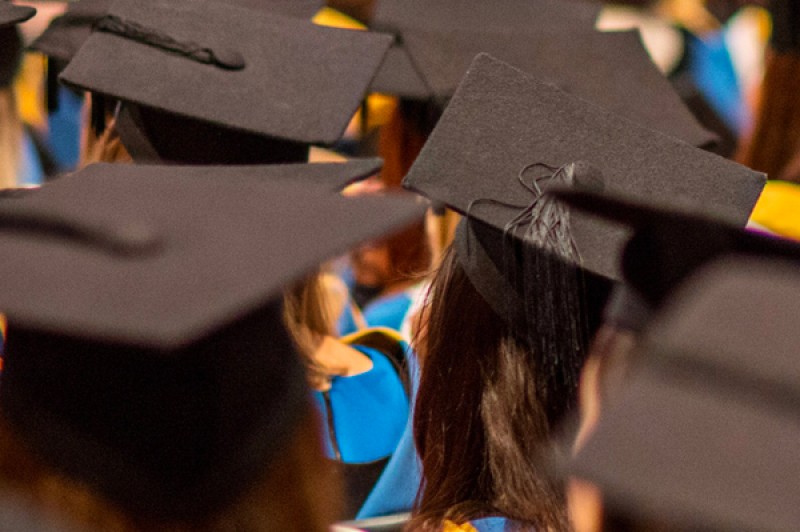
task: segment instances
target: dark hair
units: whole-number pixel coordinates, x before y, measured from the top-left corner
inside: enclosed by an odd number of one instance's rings
[[[431,299],[423,349],[421,380],[414,415],[415,440],[422,464],[423,480],[411,526],[415,530],[439,530],[445,518],[460,523],[486,515],[499,514],[536,529],[569,529],[562,484],[549,475],[546,458],[554,451],[551,436],[552,424],[548,416],[548,404],[561,399],[537,385],[537,375],[545,363],[539,353],[516,335],[476,291],[451,248],[446,254],[431,287]]]
[[[800,108],[796,104],[796,95],[800,85],[800,54],[788,52],[784,53],[773,51],[768,54],[762,90],[762,94],[752,139],[738,158],[740,162],[758,171],[767,173],[770,178],[800,182],[800,175],[797,171],[795,159],[800,153]]]

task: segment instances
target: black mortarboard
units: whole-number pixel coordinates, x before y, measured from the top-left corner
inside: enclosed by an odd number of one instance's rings
[[[795,449],[800,433],[798,422],[800,382],[797,360],[798,330],[795,323],[800,307],[797,297],[800,281],[796,267],[760,262],[725,262],[700,275],[672,304],[666,315],[655,324],[643,344],[644,356],[617,403],[604,412],[595,431],[578,454],[571,468],[573,474],[596,484],[602,491],[609,511],[668,522],[684,529],[794,531],[800,521],[798,478],[800,474],[800,457]]]
[[[529,34],[556,25],[561,28],[572,30],[577,26],[587,30],[592,29],[600,9],[599,5],[577,1],[541,0],[505,0],[490,3],[477,0],[382,0],[377,3],[371,26],[375,30],[395,34],[396,40],[371,86],[374,91],[417,100],[426,100],[441,97],[427,78],[430,74],[410,56],[405,44],[406,36],[418,31],[430,34],[434,39],[439,36],[445,44],[452,31],[457,30],[479,34],[476,41],[484,34],[497,31],[507,34]],[[456,81],[461,77],[468,63],[464,63]],[[525,49],[524,40],[520,40],[519,47]]]
[[[15,5],[6,0],[0,0],[0,27],[3,27],[23,22],[33,17],[36,13],[36,9],[29,6],[25,6]]]
[[[579,30],[562,22],[533,32],[478,32],[453,29],[443,36],[439,32],[417,30],[404,33],[404,45],[439,101],[443,101],[453,94],[475,56],[481,52],[485,52],[543,80],[554,84],[564,91],[582,98],[641,125],[673,136],[695,146],[705,146],[715,142],[716,136],[703,128],[682,101],[671,84],[658,70],[643,45],[638,31],[614,32],[600,32],[589,29]]]
[[[474,62],[405,180],[403,185],[500,230],[537,196],[532,191],[534,178],[551,176],[554,169],[577,162],[574,182],[587,188],[623,191],[633,197],[644,199],[657,198],[669,205],[687,202],[717,213],[729,222],[743,226],[765,183],[764,175],[660,133],[644,128],[562,91],[483,53]],[[628,235],[624,230],[577,213],[571,213],[572,231],[583,266],[594,273],[614,279],[620,279],[618,257]],[[537,181],[542,189],[548,187],[547,179]]]
[[[99,19],[106,14],[114,0],[78,0],[69,3],[64,15],[54,18],[45,30],[29,47],[51,58],[61,61],[65,64],[69,62],[92,32],[92,26]],[[310,19],[319,9],[324,2],[317,0],[221,0],[225,3],[251,9],[256,9],[301,18]]]
[[[293,182],[315,186],[324,191],[340,191],[351,184],[363,180],[380,172],[384,162],[379,158],[357,158],[341,162],[280,164],[249,166],[194,166],[162,165],[150,166],[146,177],[169,179],[173,177],[188,179],[224,180],[233,183],[240,182],[253,184],[264,183],[267,187],[276,181]],[[21,198],[29,189],[13,189],[8,195]],[[94,166],[110,166],[110,164],[101,163]],[[98,169],[94,171],[115,171]]]
[[[372,33],[320,27],[306,21],[200,0],[118,0],[95,26],[95,30],[60,77],[70,85],[122,101],[122,110],[132,111],[128,137],[138,131],[153,144],[162,159],[178,162],[297,162],[308,144],[331,144],[338,140],[358,106],[390,43],[391,37]],[[230,146],[247,145],[248,160],[209,160],[207,152],[222,142]],[[128,145],[122,130],[121,138],[136,160],[137,154]]]
[[[626,282],[651,307],[657,308],[678,285],[703,265],[728,255],[742,255],[800,261],[800,244],[795,242],[746,230],[740,227],[687,206],[665,207],[661,197],[649,203],[635,200],[627,196],[615,196],[588,191],[563,189],[552,191],[556,196],[574,208],[630,228],[635,232],[620,254],[621,271]]]
[[[184,175],[165,177],[170,169],[137,165],[95,165],[39,189],[36,193],[0,203],[0,251],[0,305],[9,322],[0,395],[0,409],[27,444],[50,466],[84,483],[131,513],[156,519],[191,519],[206,516],[235,499],[264,469],[285,442],[307,400],[303,369],[281,320],[281,293],[284,286],[328,257],[417,219],[422,213],[413,201],[390,197],[344,198],[309,186],[276,181],[251,183]]]
[[[794,0],[770,0],[768,4],[768,8],[771,14],[772,22],[772,32],[770,40],[771,47],[776,50],[783,53],[789,52],[800,53],[800,4]]]

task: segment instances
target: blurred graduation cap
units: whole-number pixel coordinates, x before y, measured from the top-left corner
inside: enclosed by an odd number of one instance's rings
[[[0,28],[17,24],[30,19],[36,14],[36,9],[29,6],[22,6],[13,4],[9,1],[5,0],[0,0]]]
[[[120,507],[149,519],[192,519],[211,514],[240,495],[281,451],[307,404],[304,369],[282,324],[281,300],[282,288],[332,255],[418,219],[423,214],[414,201],[390,197],[350,198],[324,193],[328,189],[275,180],[252,183],[194,176],[148,165],[96,165],[52,183],[27,196],[0,202],[0,249],[5,259],[0,265],[0,305],[8,321],[0,409],[25,442],[52,468],[87,484]]]
[[[391,37],[372,33],[320,27],[307,21],[199,0],[118,0],[95,26],[94,32],[61,75],[61,80],[74,87],[123,102],[117,121],[123,143],[135,159],[153,159],[189,163],[228,163],[301,162],[307,158],[308,144],[330,145],[338,140],[357,108],[390,43]],[[223,159],[229,152],[239,150],[232,160]]]
[[[667,314],[653,328],[643,347],[645,356],[619,401],[604,413],[596,429],[571,466],[571,474],[596,484],[603,493],[606,513],[656,519],[687,529],[792,531],[800,520],[797,477],[800,473],[800,456],[794,451],[800,428],[797,423],[800,385],[797,357],[800,278],[796,267],[773,263],[724,261],[699,275],[673,302]]]
[[[548,0],[507,0],[489,3],[476,0],[459,1],[449,0],[424,1],[420,0],[383,0],[377,2],[371,25],[374,30],[395,34],[395,42],[386,57],[372,85],[374,91],[416,100],[429,100],[442,96],[435,92],[427,78],[428,74],[409,54],[409,50],[405,44],[407,36],[417,31],[439,37],[446,47],[450,33],[455,29],[476,34],[475,40],[479,42],[482,34],[494,31],[518,34],[528,34],[556,25],[563,28],[566,21],[570,24],[570,32],[576,26],[589,30],[593,27],[601,6],[587,2]],[[521,42],[519,48],[526,48]]]
[[[483,53],[477,57],[404,182],[404,186],[496,228],[503,229],[520,211],[515,206],[525,206],[538,197],[533,187],[548,188],[553,171],[571,163],[579,163],[573,181],[582,190],[623,191],[633,198],[644,199],[658,198],[669,206],[683,203],[699,206],[731,223],[743,226],[765,183],[764,175],[660,133],[640,126],[562,91]],[[623,229],[572,212],[571,225],[581,263],[587,270],[612,279],[621,279],[618,257],[628,235]]]
[[[535,32],[472,32],[455,29],[443,36],[433,31],[406,32],[403,43],[437,98],[442,102],[453,94],[475,56],[483,51],[562,89],[641,125],[673,136],[695,146],[708,146],[716,140],[716,136],[703,128],[684,104],[670,83],[659,71],[648,55],[637,30],[621,32],[578,31],[563,21]]]
[[[630,228],[634,233],[625,245],[620,257],[621,269],[626,284],[633,292],[633,309],[621,304],[616,314],[623,319],[628,319],[627,313],[642,315],[660,307],[668,296],[695,271],[715,260],[732,255],[772,258],[800,262],[800,244],[795,242],[746,230],[738,226],[712,216],[704,215],[702,210],[685,205],[666,206],[660,198],[647,202],[633,199],[625,195],[612,195],[589,191],[563,188],[549,191],[572,208]]]
[[[292,182],[311,185],[325,192],[340,191],[351,184],[365,179],[378,173],[384,164],[381,158],[357,158],[341,162],[319,163],[296,163],[292,164],[217,166],[196,165],[192,166],[166,165],[154,165],[149,167],[148,178],[158,178],[169,179],[173,177],[200,180],[223,180],[233,183],[263,184],[268,187],[275,181]],[[28,189],[12,189],[8,196],[23,197]],[[106,167],[106,170],[97,169],[94,171],[114,171],[111,164],[99,163],[96,167]]]

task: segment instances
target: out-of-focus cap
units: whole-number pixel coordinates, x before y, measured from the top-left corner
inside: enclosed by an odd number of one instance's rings
[[[800,310],[797,295],[800,285],[796,267],[760,261],[740,263],[728,261],[704,271],[679,294],[644,342],[642,360],[618,402],[603,413],[599,426],[576,457],[570,472],[599,486],[606,504],[616,512],[693,529],[790,531],[800,520],[796,477],[800,474],[800,459],[794,449],[800,430],[797,420],[800,394],[795,317]]]
[[[633,236],[625,246],[620,258],[622,272],[626,283],[653,308],[659,308],[663,302],[686,278],[706,264],[729,255],[743,255],[788,260],[800,262],[800,243],[747,230],[723,220],[704,214],[704,209],[695,205],[693,209],[688,205],[667,207],[659,198],[647,202],[624,195],[614,195],[564,188],[551,192],[573,208],[629,228],[633,231]]]
[[[162,520],[199,519],[226,506],[262,475],[287,444],[308,403],[304,370],[282,321],[282,289],[329,257],[419,219],[422,209],[412,200],[393,197],[346,198],[329,192],[330,188],[251,176],[213,178],[207,169],[190,170],[140,165],[94,165],[21,197],[0,202],[0,251],[0,306],[8,321],[0,402],[4,416],[42,461],[136,515]]]
[[[4,27],[16,24],[31,19],[36,13],[36,9],[32,7],[28,6],[15,5],[9,1],[4,0],[0,0],[0,27]]]

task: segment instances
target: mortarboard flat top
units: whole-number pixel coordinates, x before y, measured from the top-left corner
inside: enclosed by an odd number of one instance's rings
[[[365,179],[378,173],[384,164],[382,158],[356,158],[341,162],[277,164],[250,166],[244,165],[208,166],[204,165],[188,166],[151,166],[147,174],[147,178],[160,179],[169,178],[219,180],[257,185],[262,184],[268,188],[275,181],[291,182],[312,185],[326,192],[340,191],[351,184]]]
[[[36,238],[28,232],[3,231],[0,235],[0,247],[10,260],[1,261],[2,281],[0,304],[10,323],[55,332],[124,343],[165,348],[181,346],[280,293],[283,285],[327,258],[359,242],[376,237],[418,219],[420,209],[396,198],[347,198],[315,192],[312,186],[275,180],[246,183],[244,177],[234,184],[231,179],[197,179],[190,170],[169,168],[133,165],[94,165],[27,195],[2,204],[2,217],[13,223],[21,218],[38,227],[49,224],[71,238]],[[208,175],[210,171],[197,168],[198,173]],[[76,229],[63,229],[74,222]]]
[[[36,13],[36,9],[32,7],[15,5],[8,1],[4,0],[0,0],[0,27],[8,26],[23,22],[33,17]]]
[[[432,89],[437,85],[426,78],[431,74],[411,57],[405,45],[406,38],[418,32],[431,35],[434,40],[438,37],[445,43],[454,30],[470,33],[475,38],[471,45],[480,42],[481,35],[497,31],[507,34],[523,35],[537,32],[547,28],[559,27],[566,31],[573,31],[576,26],[588,31],[592,29],[600,9],[599,5],[579,1],[535,0],[506,0],[488,3],[477,0],[439,0],[435,1],[383,0],[377,4],[371,27],[375,30],[391,33],[396,36],[396,42],[381,67],[372,84],[372,90],[411,99],[427,100],[443,96]],[[458,74],[459,79],[471,57]],[[526,48],[521,40],[519,47]]]
[[[618,403],[605,412],[594,434],[579,453],[571,472],[600,486],[607,504],[623,511],[716,530],[794,530],[800,519],[797,478],[800,473],[800,458],[794,448],[800,432],[797,421],[800,392],[800,373],[797,368],[797,329],[793,321],[800,309],[796,296],[800,286],[796,268],[775,263],[726,261],[702,273],[678,295],[665,316],[654,325],[643,345],[645,356]]]
[[[730,255],[772,258],[800,262],[800,243],[752,232],[718,219],[703,215],[698,209],[678,206],[666,207],[660,199],[645,203],[623,195],[615,196],[595,192],[565,188],[551,191],[554,195],[572,207],[594,216],[624,225],[634,231],[634,236],[626,245],[622,255],[621,268],[626,282],[652,306],[659,307],[664,300],[679,284],[700,267],[714,260]]]
[[[114,0],[78,0],[69,4],[65,14],[54,19],[43,33],[30,45],[31,49],[38,51],[47,56],[66,62],[70,61],[92,32],[92,25],[107,12]],[[322,7],[322,2],[318,0],[223,0],[223,2],[245,8],[263,10],[297,18],[309,19]]]
[[[178,2],[163,0],[119,0],[112,5],[108,16],[101,19],[100,25],[117,26],[116,21],[123,20],[123,33],[142,25],[149,35],[145,44],[106,30],[94,32],[62,74],[61,80],[81,89],[231,129],[308,144],[330,144],[337,141],[358,106],[391,41],[391,37],[372,33],[320,27],[309,22],[200,0]],[[201,51],[196,58],[213,62],[209,65],[163,48],[175,47],[170,41],[177,41],[179,47],[192,43],[214,51],[210,55]]]
[[[435,96],[443,101],[453,94],[477,53],[485,52],[547,82],[553,83],[561,89],[641,125],[675,137],[695,146],[707,146],[717,138],[701,126],[682,101],[669,82],[657,69],[643,45],[638,31],[600,32],[589,29],[581,31],[562,22],[545,27],[535,32],[472,32],[454,29],[443,35],[435,31],[414,30],[404,33],[404,46]]]
[[[82,482],[134,515],[165,520],[197,519],[223,508],[260,476],[290,438],[308,402],[303,369],[281,317],[281,295],[284,287],[329,257],[361,241],[399,228],[423,215],[413,200],[387,197],[347,198],[328,193],[329,189],[279,180],[212,178],[207,170],[137,165],[95,165],[13,200],[0,202],[0,249],[6,258],[0,265],[0,307],[9,320],[0,399],[4,416],[44,462],[67,476]],[[275,173],[286,176],[285,166]]]
[[[535,197],[518,181],[521,173],[527,182],[542,174],[542,164],[557,168],[568,163],[584,162],[601,173],[608,191],[623,191],[637,198],[660,198],[666,203],[693,202],[735,224],[744,224],[765,182],[764,175],[652,130],[646,129],[540,81],[490,56],[480,55],[473,63],[468,73],[404,181],[404,186],[502,230],[522,209],[500,206],[497,201],[521,207],[530,204]],[[584,267],[590,271],[614,279],[620,279],[618,259],[627,234],[624,230],[577,213],[571,213],[572,232]]]
[[[538,29],[559,20],[568,19],[575,24],[589,28],[593,27],[601,8],[598,4],[576,0],[501,0],[490,3],[479,0],[379,0],[372,18],[372,26],[379,30],[400,34],[410,29],[430,29],[439,30],[444,33],[455,28],[477,31],[507,30],[526,30],[532,26]]]

